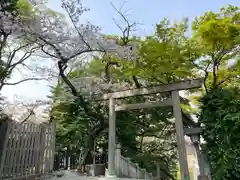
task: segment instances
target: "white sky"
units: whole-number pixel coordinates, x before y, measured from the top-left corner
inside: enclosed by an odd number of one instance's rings
[[[51,94],[50,93],[49,82],[45,81],[46,80],[43,80],[39,81],[27,81],[16,85],[12,85],[4,86],[2,92],[1,92],[3,96],[7,97],[10,102],[14,102],[14,100],[18,99],[34,100],[42,100],[46,99],[47,95]],[[20,80],[25,79],[22,75],[23,73],[24,75],[28,72],[23,70],[21,75],[17,70],[16,70],[9,81],[10,82],[17,82]],[[36,61],[37,62],[41,62],[40,64],[45,65],[43,66],[50,67],[53,63],[53,62],[49,60],[44,61],[40,58],[38,57],[34,57]],[[35,61],[32,59],[28,61]]]

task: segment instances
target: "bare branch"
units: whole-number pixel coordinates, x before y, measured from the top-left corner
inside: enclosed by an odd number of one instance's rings
[[[59,58],[55,55],[50,53],[44,49],[44,45],[42,45],[41,48],[42,51],[49,56],[55,58]]]
[[[35,105],[32,109],[28,109],[29,113],[27,117],[23,120],[21,121],[21,125],[22,124],[29,120],[29,118],[33,115],[35,115],[34,108],[35,110]]]
[[[119,14],[126,24],[126,26],[127,27],[123,28],[113,19],[113,21],[117,27],[121,30],[122,34],[121,40],[122,38],[123,45],[127,45],[130,41],[129,39],[130,35],[130,33],[132,30],[137,24],[136,22],[132,23],[130,23],[128,19],[127,19],[125,14],[126,12],[127,11],[123,12],[122,13],[122,9],[124,5],[124,2],[122,5],[119,10],[116,8],[112,2],[111,4],[115,11]],[[134,75],[133,74],[132,79],[134,83],[137,88],[140,88],[141,86],[136,75]]]
[[[84,43],[87,47],[88,50],[91,50],[91,48],[89,44],[85,41],[84,36],[79,30],[77,27],[76,22],[74,22],[73,18],[69,9],[64,1],[65,0],[62,0],[62,4],[68,15],[73,25],[79,36]]]
[[[37,81],[42,80],[49,80],[46,78],[28,78],[21,80],[17,82],[11,83],[4,82],[3,85],[15,85],[19,84],[23,82],[37,80]]]
[[[32,56],[32,52],[33,53],[40,48],[39,47],[39,46],[31,48],[32,49],[28,52],[24,53],[24,54],[17,62],[13,63],[11,63],[13,58],[15,57],[15,53],[18,51],[20,51],[23,47],[22,45],[20,49],[18,48],[16,51],[15,49],[12,55],[14,54],[14,56],[12,56],[8,62],[8,65],[6,69],[7,73],[6,77],[11,74],[16,67],[17,66],[18,66],[19,64],[24,65],[26,64],[22,63]],[[3,83],[5,78],[2,81]]]
[[[13,52],[11,52],[8,58],[7,64],[9,65],[7,66],[11,66],[11,64],[16,55],[17,52],[20,51],[25,48],[29,46],[29,44],[24,44],[26,45],[23,45],[13,50]]]
[[[112,2],[111,4],[115,11],[119,14],[126,24],[126,26],[127,27],[123,28],[118,24],[116,22],[113,18],[113,20],[117,27],[121,30],[122,34],[122,37],[121,38],[125,46],[126,45],[127,45],[129,41],[130,31],[131,33],[132,29],[138,24],[136,22],[132,23],[130,23],[128,19],[127,19],[125,14],[122,11],[122,7],[123,9],[124,4],[119,8],[121,9],[117,9]]]
[[[40,36],[38,38],[46,44],[53,48],[57,55],[57,56],[54,57],[61,59],[64,63],[65,62],[66,63],[68,59],[69,58],[65,58],[62,54],[60,50],[53,44],[48,41],[44,38]]]

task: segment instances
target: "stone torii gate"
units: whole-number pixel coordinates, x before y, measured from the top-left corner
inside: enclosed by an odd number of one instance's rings
[[[101,97],[100,97],[95,100],[109,100],[109,122],[108,145],[108,177],[112,178],[116,177],[115,168],[115,163],[116,129],[116,112],[121,111],[146,108],[151,108],[165,106],[173,106],[173,111],[175,119],[175,123],[177,138],[177,142],[179,157],[181,177],[181,180],[190,180],[188,166],[186,150],[185,144],[184,133],[182,118],[182,114],[180,104],[180,99],[178,91],[196,88],[200,88],[202,85],[202,79],[195,79],[191,80],[186,80],[170,84],[155,86],[156,87],[142,88],[122,91],[105,94]],[[171,97],[165,100],[158,102],[152,102],[132,104],[124,104],[117,106],[115,102],[117,98],[118,99],[135,96],[154,94],[158,93],[162,93],[165,92],[171,92]]]

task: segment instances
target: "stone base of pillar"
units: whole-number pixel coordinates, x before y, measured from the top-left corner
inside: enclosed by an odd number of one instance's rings
[[[105,168],[105,178],[112,179],[116,179],[117,177],[117,175],[110,175],[107,168],[106,170]]]
[[[115,175],[108,175],[107,173],[106,178],[109,179],[117,179],[117,176]]]
[[[209,177],[205,175],[199,175],[198,178],[198,180],[209,180]]]

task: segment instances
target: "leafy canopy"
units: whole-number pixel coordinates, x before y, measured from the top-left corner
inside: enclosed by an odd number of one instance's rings
[[[240,89],[223,89],[219,88],[211,91],[205,96],[203,97],[202,101],[200,121],[203,125],[203,137],[206,142],[204,150],[207,154],[210,161],[211,167],[211,171],[214,180],[231,179],[240,179],[240,172],[239,168],[240,164],[240,142],[239,144],[240,134],[239,130],[240,128]]]

